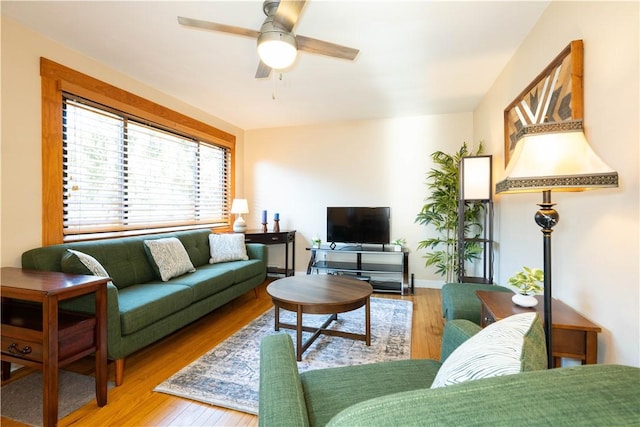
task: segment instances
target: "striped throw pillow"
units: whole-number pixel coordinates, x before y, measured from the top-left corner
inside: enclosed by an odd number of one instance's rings
[[[536,312],[510,316],[488,326],[458,347],[444,362],[438,372],[430,388],[436,388],[478,379],[513,374],[526,371],[546,369],[547,364],[545,340],[543,326]]]

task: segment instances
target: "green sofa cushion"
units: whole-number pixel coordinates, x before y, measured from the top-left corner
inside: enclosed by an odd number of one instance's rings
[[[234,272],[232,269],[224,268],[224,265],[206,265],[198,267],[195,272],[172,279],[169,283],[182,285],[190,287],[193,292],[193,300],[197,301],[219,292],[239,282],[234,282]]]
[[[261,260],[251,260],[246,261],[232,261],[226,263],[233,269],[235,282],[240,282],[263,274],[265,266]]]
[[[329,426],[406,426],[410,425],[437,426],[623,426],[639,425],[640,417],[640,369],[634,367],[614,365],[586,365],[573,367],[527,372],[515,375],[496,377],[458,384],[443,388],[391,394],[354,405],[339,414],[330,421]]]
[[[139,285],[133,285],[119,290],[119,305],[121,321],[122,334],[126,335],[137,331],[190,305],[193,300],[193,292],[190,287],[178,284],[156,282]]]
[[[172,234],[182,242],[193,264],[196,268],[209,264],[210,251],[208,237],[212,232],[208,229],[199,230],[185,231]]]
[[[344,367],[307,371],[300,375],[303,387],[310,425],[315,426],[323,426],[332,418],[341,411],[359,402],[397,392],[429,388],[441,364],[437,361],[425,359],[414,359]]]
[[[90,242],[81,242],[72,244],[72,248],[92,256],[103,265],[116,286],[121,289],[134,284],[140,283],[144,283],[156,280],[157,277],[148,259],[143,247],[142,238],[136,237],[119,239]]]

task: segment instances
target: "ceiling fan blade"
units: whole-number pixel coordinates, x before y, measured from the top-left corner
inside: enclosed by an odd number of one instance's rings
[[[298,50],[318,54],[339,58],[341,59],[354,60],[359,53],[358,49],[351,48],[320,40],[298,35],[296,35],[296,39]]]
[[[276,11],[273,23],[275,27],[281,28],[289,32],[291,32],[296,24],[306,1],[304,0],[281,0]]]
[[[272,70],[272,69],[261,61],[260,60],[255,76],[255,78],[267,78],[269,77]]]
[[[178,16],[178,22],[182,25],[203,29],[222,32],[234,34],[253,38],[257,38],[260,34],[260,31],[233,26],[211,22]]]

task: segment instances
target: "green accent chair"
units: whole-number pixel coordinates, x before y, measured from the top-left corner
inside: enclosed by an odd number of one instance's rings
[[[478,325],[481,325],[481,304],[479,299],[476,294],[477,290],[486,291],[507,292],[514,293],[511,289],[502,286],[490,284],[464,283],[448,283],[443,286],[441,291],[442,297],[442,306],[443,316],[447,321],[457,319],[466,319]]]
[[[264,337],[261,344],[259,410],[259,427],[343,426],[347,427],[396,426],[623,426],[640,425],[640,368],[614,365],[591,365],[531,371],[464,382],[435,389],[430,388],[442,364],[437,360],[414,359],[314,370],[299,373],[291,336],[281,333]],[[459,319],[446,322],[443,334],[441,361],[445,361],[457,347],[479,331],[479,326],[467,320]],[[539,325],[539,346],[544,349],[542,326]]]

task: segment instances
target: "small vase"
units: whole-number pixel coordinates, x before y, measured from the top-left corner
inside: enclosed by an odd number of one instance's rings
[[[512,297],[512,299],[513,303],[522,307],[528,307],[526,308],[534,307],[538,304],[538,300],[532,295],[528,295],[517,293],[515,293]]]

